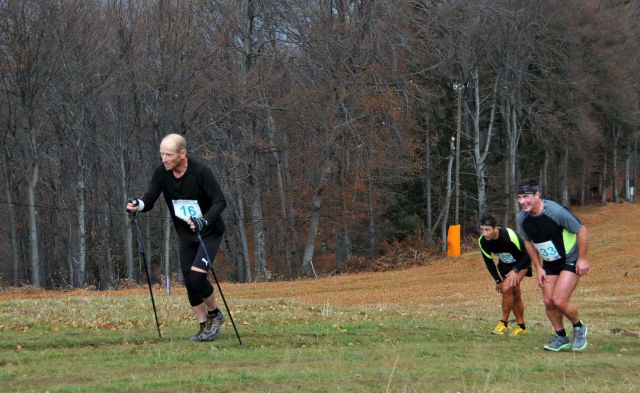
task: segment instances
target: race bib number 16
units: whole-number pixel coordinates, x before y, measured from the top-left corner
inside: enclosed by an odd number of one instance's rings
[[[175,214],[179,219],[188,222],[191,217],[201,218],[202,216],[201,210],[198,204],[197,200],[172,200]]]
[[[552,241],[547,241],[542,243],[534,243],[535,246],[544,260],[547,261],[554,261],[560,259],[561,257]]]

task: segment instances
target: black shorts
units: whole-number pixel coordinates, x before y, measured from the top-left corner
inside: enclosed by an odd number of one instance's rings
[[[571,262],[567,262],[543,261],[543,269],[547,275],[559,275],[561,271],[569,271],[575,274],[576,272],[576,261]]]
[[[497,266],[498,271],[503,280],[506,276],[516,265],[516,263],[512,263],[508,264],[507,263],[499,262]],[[522,269],[526,268],[528,269],[526,273],[527,278],[532,276],[531,268],[530,266],[526,266]]]
[[[200,241],[190,241],[179,239],[178,241],[179,259],[182,272],[184,277],[188,276],[192,266],[208,271],[209,267],[205,263],[205,255],[200,245]],[[211,260],[210,262],[212,265],[223,238],[223,234],[215,233],[211,235],[203,237],[203,242],[207,250],[208,255]]]

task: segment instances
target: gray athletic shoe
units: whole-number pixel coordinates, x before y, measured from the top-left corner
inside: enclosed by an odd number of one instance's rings
[[[204,330],[196,337],[196,341],[212,341],[216,339],[220,332],[220,328],[224,321],[224,317],[221,311],[214,317],[207,317]]]
[[[550,343],[544,346],[544,349],[547,350],[551,351],[558,352],[564,349],[567,349],[571,347],[569,340],[566,336],[564,337],[558,335],[554,335],[554,336],[550,342]]]
[[[583,324],[581,327],[573,327],[573,338],[572,349],[575,351],[580,351],[586,348],[588,343],[587,340],[588,329],[586,325]]]
[[[199,338],[202,334],[204,331],[204,327],[200,327],[197,333],[189,338],[192,341],[200,341]]]

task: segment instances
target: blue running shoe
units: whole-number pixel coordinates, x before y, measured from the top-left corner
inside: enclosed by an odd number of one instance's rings
[[[573,338],[572,349],[575,351],[579,351],[584,350],[587,346],[588,342],[587,341],[588,327],[584,324],[580,327],[573,327]]]
[[[554,335],[553,339],[548,343],[550,344],[545,345],[544,348],[546,350],[557,352],[567,349],[571,347],[569,340],[565,335],[565,337],[557,335]]]

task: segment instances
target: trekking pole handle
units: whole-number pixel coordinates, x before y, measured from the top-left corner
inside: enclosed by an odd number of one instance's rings
[[[132,204],[132,205],[137,207],[138,205],[138,199],[131,197],[130,196],[127,200],[127,204]],[[129,211],[125,206],[125,209],[129,214],[134,215],[137,213]]]
[[[190,219],[194,226],[196,233],[200,233],[208,223],[204,218],[198,218],[194,216],[191,216]]]

